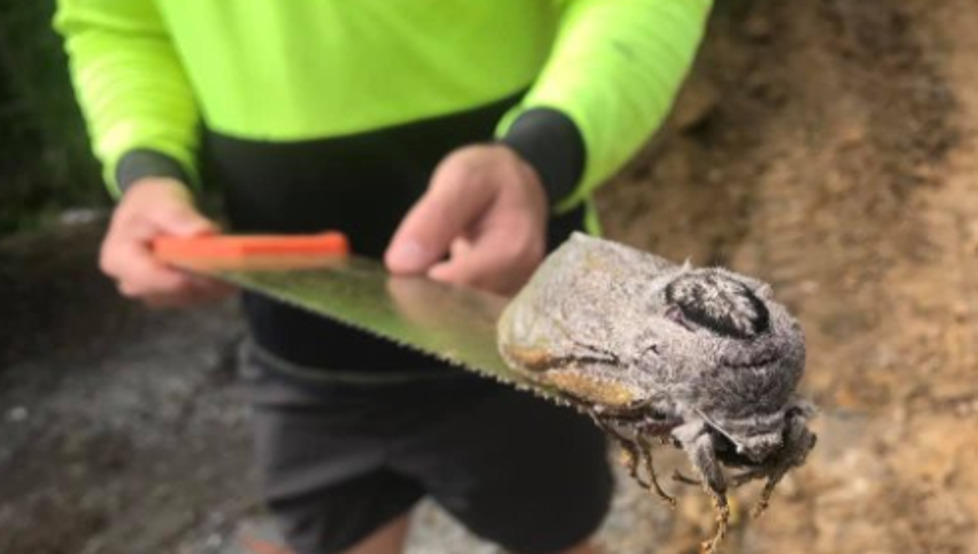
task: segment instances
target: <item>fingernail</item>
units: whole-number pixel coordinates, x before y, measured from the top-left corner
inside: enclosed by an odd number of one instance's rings
[[[388,263],[395,271],[418,271],[424,267],[425,261],[424,250],[418,242],[413,240],[405,240],[392,249],[387,258]]]

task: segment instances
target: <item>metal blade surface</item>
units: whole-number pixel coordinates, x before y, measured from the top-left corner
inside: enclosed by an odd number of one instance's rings
[[[553,398],[548,388],[528,380],[505,364],[497,350],[496,322],[507,302],[507,298],[474,289],[438,282],[422,277],[390,275],[379,261],[353,255],[341,257],[249,257],[238,259],[192,259],[177,261],[175,265],[198,274],[207,275],[294,306],[335,320],[431,355],[465,369]]]

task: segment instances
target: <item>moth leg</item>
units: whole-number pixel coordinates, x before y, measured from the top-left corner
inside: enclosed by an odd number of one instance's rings
[[[635,442],[624,436],[608,424],[595,413],[592,411],[587,412],[596,425],[609,436],[614,439],[625,453],[625,465],[628,469],[628,475],[644,488],[649,488],[649,484],[638,474],[638,464],[641,459],[642,454]]]
[[[719,544],[725,537],[728,530],[730,514],[730,508],[726,496],[727,484],[718,460],[716,456],[712,437],[697,424],[693,424],[683,429],[677,429],[680,441],[703,485],[704,490],[711,496],[716,514],[717,528],[713,538],[701,544],[704,553],[711,554],[715,553]],[[691,440],[685,440],[689,435],[693,435]]]
[[[688,485],[702,486],[702,482],[698,480],[688,477],[678,470],[674,470],[672,475],[672,479],[677,482]]]
[[[645,438],[640,438],[636,441],[624,436],[603,421],[592,412],[591,416],[597,426],[614,439],[624,451],[626,456],[626,466],[631,477],[643,488],[654,492],[672,507],[676,506],[676,499],[665,492],[657,482],[651,451],[651,446]],[[639,464],[643,460],[649,477],[650,481],[643,479],[639,472]]]
[[[784,476],[793,464],[788,460],[781,459],[775,462],[774,466],[769,468],[767,473],[768,477],[756,503],[751,510],[751,517],[756,518],[760,517],[768,507],[771,497],[776,486]]]
[[[810,432],[805,425],[806,419],[802,417],[791,417],[789,423],[787,438],[783,447],[783,452],[767,471],[768,478],[756,504],[751,511],[752,517],[756,518],[763,514],[769,504],[770,498],[776,486],[784,476],[792,467],[801,465],[816,442],[816,435]]]
[[[766,510],[769,505],[770,499],[774,489],[785,473],[775,476],[773,475],[768,478],[761,492],[758,500],[751,510],[751,518],[759,518]]]
[[[619,445],[623,450],[625,454],[626,464],[630,477],[640,484],[644,488],[648,489],[649,485],[640,475],[638,469],[642,454],[636,444],[629,440],[623,439],[619,437],[615,437]]]
[[[622,435],[616,430],[609,425],[593,411],[588,411],[589,414],[593,421],[603,432],[612,437],[619,446],[624,451],[626,466],[631,477],[636,481],[644,488],[648,488],[649,485],[642,479],[638,472],[638,466],[641,454],[636,444],[630,439]]]
[[[646,471],[649,477],[652,488],[647,486],[646,488],[654,491],[658,496],[669,504],[674,508],[677,502],[675,498],[668,494],[661,488],[656,475],[652,453],[652,446],[645,437],[638,437],[638,443],[644,455]]]

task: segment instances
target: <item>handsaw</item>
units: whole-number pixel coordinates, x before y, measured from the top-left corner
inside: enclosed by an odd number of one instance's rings
[[[420,276],[392,276],[380,261],[351,253],[347,238],[340,232],[331,231],[312,235],[212,235],[192,237],[160,237],[153,242],[154,255],[160,261],[191,273],[216,279],[350,326],[427,354],[463,369],[557,400],[556,395],[545,385],[529,380],[506,365],[498,352],[496,340],[496,322],[508,300],[501,296],[475,289],[436,281]]]

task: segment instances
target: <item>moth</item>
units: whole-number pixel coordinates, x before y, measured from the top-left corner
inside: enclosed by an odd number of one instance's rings
[[[789,470],[802,465],[817,439],[806,425],[815,414],[815,407],[795,393],[806,362],[802,328],[781,304],[774,301],[771,287],[764,282],[720,268],[693,268],[610,241],[576,233],[547,258],[529,282],[507,306],[498,323],[498,345],[506,364],[562,401],[587,414],[622,447],[630,474],[640,485],[675,506],[675,500],[658,484],[651,449],[655,441],[679,447],[687,455],[696,478],[674,475],[678,481],[701,485],[713,500],[717,525],[714,536],[702,544],[704,550],[713,553],[727,532],[729,515],[727,490],[758,478],[767,480],[752,514],[761,515],[776,485]]]

